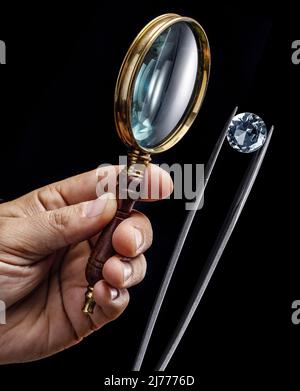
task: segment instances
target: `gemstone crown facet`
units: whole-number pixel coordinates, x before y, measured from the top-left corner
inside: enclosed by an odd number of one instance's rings
[[[257,115],[252,113],[247,112],[245,113],[241,113],[233,117],[233,118],[228,128],[227,135],[227,139],[231,147],[239,152],[244,153],[250,153],[255,151],[262,147],[266,140],[267,134],[267,129],[265,124],[263,120]]]

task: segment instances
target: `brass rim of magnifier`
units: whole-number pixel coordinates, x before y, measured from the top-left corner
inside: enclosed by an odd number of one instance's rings
[[[175,14],[166,14],[158,17],[147,24],[134,40],[127,53],[122,64],[118,77],[116,85],[114,102],[115,106],[115,121],[118,134],[122,141],[129,147],[148,153],[153,154],[162,152],[170,148],[180,140],[188,130],[194,121],[204,99],[209,77],[211,59],[210,54],[209,43],[205,32],[199,23],[193,19]],[[195,36],[200,49],[199,64],[195,88],[194,97],[182,118],[170,135],[165,138],[160,144],[151,148],[143,147],[137,143],[132,132],[131,121],[130,122],[132,100],[135,78],[143,62],[146,55],[154,42],[162,32],[177,22],[187,22],[193,29],[196,32]]]

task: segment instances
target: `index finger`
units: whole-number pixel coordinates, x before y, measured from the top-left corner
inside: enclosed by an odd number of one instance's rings
[[[97,184],[105,178],[106,181],[116,180],[116,177],[123,168],[122,166],[107,166],[89,171],[54,183],[36,190],[18,199],[17,203],[26,214],[33,214],[45,210],[51,210],[70,205],[94,199],[100,196],[102,193],[97,193]],[[169,196],[173,190],[173,183],[169,174],[164,170],[153,164],[149,164],[146,170],[145,177],[149,190],[148,195],[143,201],[164,199]],[[151,188],[154,182],[158,190],[152,193]],[[151,197],[151,194],[155,194],[155,198]]]
[[[124,166],[106,166],[67,179],[53,184],[53,185],[59,192],[68,204],[74,204],[96,198],[98,196],[102,195],[103,192],[97,192],[97,184],[105,179],[106,182],[116,182],[117,176]],[[169,174],[164,170],[153,164],[150,164],[147,168],[145,174],[146,187],[148,188],[145,198],[142,198],[143,201],[150,201],[162,199],[167,197],[173,192],[173,183]],[[156,186],[156,190],[152,188]]]

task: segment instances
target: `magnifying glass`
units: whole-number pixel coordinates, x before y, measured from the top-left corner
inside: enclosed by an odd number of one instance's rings
[[[101,233],[90,255],[86,270],[86,276],[88,284],[83,312],[87,314],[92,313],[95,305],[93,298],[93,286],[102,278],[102,270],[105,263],[115,252],[112,245],[112,235],[117,226],[130,215],[132,209],[136,199],[132,189],[137,187],[143,180],[144,172],[153,154],[160,153],[167,150],[173,146],[181,139],[191,126],[202,104],[208,83],[210,67],[210,53],[208,40],[205,32],[198,22],[193,19],[175,14],[166,14],[158,17],[145,26],[135,39],[129,49],[122,64],[116,85],[115,94],[115,121],[118,134],[121,139],[128,148],[127,183],[125,185],[126,198],[118,199],[118,210],[113,220]]]

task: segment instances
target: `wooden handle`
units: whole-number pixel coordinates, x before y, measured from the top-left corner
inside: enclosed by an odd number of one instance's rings
[[[108,259],[116,253],[113,247],[112,242],[112,237],[113,233],[119,224],[124,220],[129,217],[135,202],[134,200],[121,200],[124,201],[131,201],[126,203],[126,205],[122,202],[118,209],[114,218],[105,228],[100,235],[90,255],[86,269],[86,278],[90,286],[94,286],[98,280],[103,279],[102,270],[105,263]]]
[[[93,313],[95,304],[93,294],[94,285],[103,278],[102,270],[104,265],[109,258],[115,254],[115,251],[112,244],[112,236],[115,230],[121,222],[130,216],[133,207],[140,194],[140,190],[144,175],[144,170],[151,159],[149,154],[142,154],[138,151],[133,150],[129,153],[130,161],[129,167],[124,169],[118,176],[118,182],[116,194],[118,199],[118,208],[114,219],[105,228],[100,235],[89,257],[86,269],[86,278],[89,284],[85,295],[85,302],[82,310],[85,314],[89,314]],[[123,196],[118,198],[119,193]]]
[[[127,174],[127,170],[125,170],[127,177],[127,184],[125,181],[126,188],[119,191],[119,187],[117,190],[117,196],[119,193],[127,196],[123,199],[118,199],[118,209],[114,218],[105,228],[100,235],[90,255],[86,269],[86,278],[90,287],[93,287],[97,281],[103,279],[102,271],[105,263],[109,258],[115,254],[115,251],[112,244],[112,237],[113,233],[119,224],[124,220],[129,217],[138,195],[139,188],[143,179],[143,175],[139,175],[139,176]],[[119,176],[123,173],[124,176],[124,170]]]

